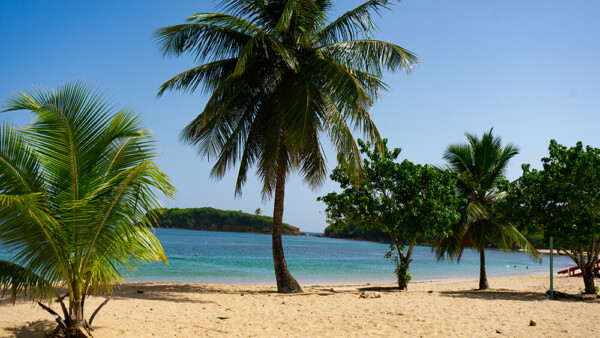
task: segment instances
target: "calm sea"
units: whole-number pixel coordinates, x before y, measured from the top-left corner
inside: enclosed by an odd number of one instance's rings
[[[170,264],[155,264],[141,267],[128,281],[151,281],[274,285],[274,273],[272,259],[270,235],[170,229],[156,229],[156,235],[162,244]],[[301,284],[350,283],[395,283],[392,262],[384,257],[389,248],[387,244],[307,236],[284,236],[283,240],[287,264],[291,272]],[[429,247],[417,246],[414,251],[411,266],[414,281],[478,278],[479,270],[479,254],[466,249],[460,263],[445,261],[437,262]],[[534,274],[546,274],[549,270],[549,258],[545,255],[542,264],[536,263],[523,253],[486,250],[486,264],[488,277]],[[555,271],[575,265],[568,257],[554,256]],[[10,257],[7,253],[0,250],[0,259],[6,259]]]
[[[140,268],[130,281],[159,281],[209,283],[253,284],[274,284],[274,272],[272,260],[271,235],[168,229],[157,229],[156,234],[163,246],[169,261],[169,265],[157,264]],[[379,243],[307,236],[283,236],[285,254],[289,269],[301,284],[388,282],[395,282],[392,262],[383,256],[389,249],[389,245]],[[471,250],[465,250],[460,263],[444,261],[438,262],[429,247],[417,246],[414,251],[411,266],[413,281],[479,278],[479,254]],[[488,277],[549,273],[549,256],[544,256],[542,264],[536,263],[523,253],[513,252],[506,253],[496,250],[489,250],[485,252]],[[554,257],[555,271],[575,265],[568,257]]]

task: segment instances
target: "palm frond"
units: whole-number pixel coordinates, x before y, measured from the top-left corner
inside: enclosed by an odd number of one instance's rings
[[[162,96],[166,90],[178,90],[184,92],[194,92],[201,84],[201,93],[209,93],[214,91],[218,88],[219,84],[232,75],[237,63],[237,58],[233,58],[231,59],[219,60],[201,65],[185,71],[177,75],[163,84],[160,88],[157,96]]]
[[[332,22],[321,31],[319,35],[319,41],[322,43],[330,43],[342,41],[354,40],[360,36],[369,37],[378,29],[372,18],[373,14],[380,14],[382,10],[389,10],[389,0],[370,0],[349,11],[348,11]]]
[[[374,74],[378,77],[382,76],[384,70],[393,71],[403,70],[407,73],[411,73],[419,63],[417,56],[413,53],[399,46],[384,41],[376,40],[351,40],[324,45],[321,48],[326,51],[327,56],[341,63],[363,71],[367,73]]]
[[[32,272],[28,269],[8,261],[0,260],[0,282],[1,298],[4,298],[9,293],[11,303],[14,303],[19,295],[21,295],[26,299],[40,300],[44,299],[49,302],[54,294],[54,286],[45,279]]]
[[[252,37],[252,36],[243,31],[239,31],[233,28],[225,27],[219,25],[207,23],[189,23],[162,28],[155,31],[154,38],[164,56],[179,56],[183,54],[189,54],[199,61],[213,61],[235,57],[244,47]]]
[[[43,179],[39,162],[31,147],[24,142],[24,138],[21,132],[10,124],[7,123],[0,126],[0,176],[2,179],[0,182],[0,194],[4,194],[13,195],[39,192],[43,191]]]
[[[277,30],[281,36],[290,35],[291,32],[294,35],[312,33],[318,25],[324,21],[325,17],[321,7],[312,0],[287,0],[279,17],[275,30]],[[293,24],[295,29],[291,29]]]
[[[58,220],[50,214],[45,196],[41,192],[16,196],[12,195],[0,195],[0,244],[12,253],[11,261],[25,268],[51,283],[64,278],[68,284],[72,282],[68,278],[69,245],[67,235]]]

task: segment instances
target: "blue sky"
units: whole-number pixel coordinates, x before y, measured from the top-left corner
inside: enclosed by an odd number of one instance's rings
[[[390,41],[415,52],[422,63],[413,74],[386,74],[384,79],[391,88],[375,106],[373,117],[382,135],[389,139],[389,146],[403,148],[401,156],[417,163],[442,164],[441,155],[449,143],[464,142],[463,132],[481,134],[493,126],[495,134],[520,147],[521,151],[509,168],[508,177],[513,180],[519,176],[521,163],[529,163],[538,168],[540,158],[546,155],[550,138],[571,147],[578,140],[600,148],[600,64],[600,2],[595,0],[547,1],[533,0],[404,0],[377,20],[382,31],[374,38]],[[168,59],[161,57],[152,39],[152,33],[157,28],[181,23],[194,12],[213,12],[215,3],[207,0],[151,1],[22,1],[0,0],[0,100],[15,92],[40,85],[53,88],[69,80],[81,79],[90,82],[109,96],[116,105],[135,107],[159,140],[161,153],[160,164],[178,190],[177,199],[165,202],[168,207],[212,207],[250,212],[259,207],[268,215],[272,212],[272,201],[261,201],[260,182],[250,177],[241,198],[234,198],[235,170],[220,181],[209,180],[210,163],[198,157],[193,149],[178,142],[178,133],[203,107],[206,97],[173,92],[156,99],[157,88],[169,78],[194,65],[192,58]],[[295,176],[287,184],[284,221],[300,227],[303,231],[322,231],[326,225],[323,205],[315,198],[337,188],[331,181],[314,193]],[[0,114],[0,120],[26,125],[30,117],[21,112]],[[336,15],[361,3],[355,0],[338,0]],[[329,150],[329,169],[335,167],[335,154]]]

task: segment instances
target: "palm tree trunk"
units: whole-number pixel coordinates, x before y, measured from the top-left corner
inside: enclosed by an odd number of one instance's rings
[[[480,290],[489,289],[489,286],[486,273],[485,264],[485,257],[484,248],[480,248],[480,273],[479,288]]]
[[[275,273],[277,288],[279,293],[298,293],[303,292],[302,288],[294,278],[289,271],[285,260],[282,242],[282,223],[284,203],[285,181],[285,168],[281,164],[278,168],[276,181],[273,216],[272,239],[272,247]]]
[[[90,337],[86,331],[85,321],[83,315],[83,303],[81,299],[72,302],[72,311],[71,318],[66,320],[67,326],[64,333],[67,338],[70,338]]]

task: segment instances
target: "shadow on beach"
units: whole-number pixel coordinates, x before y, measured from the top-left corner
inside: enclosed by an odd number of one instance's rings
[[[212,294],[272,294],[276,293],[276,289],[270,290],[249,290],[242,288],[230,287],[226,287],[218,285],[184,284],[156,283],[128,283],[115,287],[113,298],[130,299],[157,300],[179,302],[202,303],[213,303],[215,302],[198,299],[198,296]]]
[[[439,292],[441,296],[452,297],[458,297],[474,299],[497,300],[528,301],[533,301],[550,300],[548,290],[545,293],[539,292],[518,291],[503,289],[480,290],[474,289],[473,290],[451,291],[445,291]],[[553,301],[572,302],[599,302],[600,296],[593,295],[571,294],[555,291]]]
[[[365,287],[359,288],[356,290],[360,291],[364,291],[383,292],[402,292],[407,290],[402,290],[395,286],[393,287],[380,287],[376,286],[374,287]]]
[[[538,292],[517,291],[505,289],[498,289],[480,290],[475,289],[471,290],[449,291],[441,291],[439,294],[446,297],[457,297],[474,299],[497,300],[526,301],[534,301],[547,300],[548,298],[544,293]]]
[[[45,337],[46,332],[50,332],[57,326],[56,322],[49,320],[37,320],[39,321],[32,322],[27,325],[19,327],[7,328],[6,330],[12,333],[12,337],[13,336],[17,338],[41,337]]]

